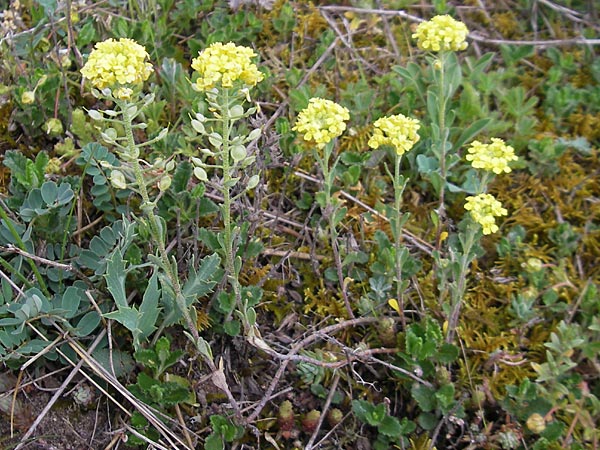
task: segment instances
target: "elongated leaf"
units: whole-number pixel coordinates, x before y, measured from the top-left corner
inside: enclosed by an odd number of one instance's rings
[[[463,146],[467,142],[474,138],[478,134],[492,122],[492,118],[484,118],[478,120],[471,124],[468,128],[464,130],[454,144],[453,151],[457,150]]]
[[[140,315],[137,309],[125,306],[115,311],[105,314],[104,315],[106,318],[117,321],[127,328],[129,331],[134,332],[138,327],[138,322]]]
[[[101,319],[99,315],[96,311],[91,311],[84,315],[78,323],[76,333],[79,337],[83,337],[88,335],[92,333],[96,328],[99,324]]]
[[[217,254],[213,254],[206,257],[202,260],[197,272],[190,265],[190,269],[188,279],[183,287],[183,293],[187,300],[192,300],[192,301],[210,292],[216,283],[214,277],[215,273],[219,267],[220,262],[220,258]]]
[[[160,310],[158,307],[158,302],[162,291],[158,287],[158,277],[156,271],[150,279],[142,300],[139,311],[140,315],[138,326],[140,333],[140,339],[146,339],[156,329],[155,324],[159,314]]]
[[[120,249],[116,249],[113,253],[111,257],[107,262],[107,272],[105,276],[109,292],[111,293],[116,304],[119,308],[123,308],[127,307],[127,302],[125,288],[125,278],[126,280],[125,264]]]

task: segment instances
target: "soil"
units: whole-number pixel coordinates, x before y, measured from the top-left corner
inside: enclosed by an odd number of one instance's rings
[[[29,450],[94,450],[106,448],[116,433],[108,419],[110,417],[105,399],[100,398],[92,402],[86,407],[77,405],[70,396],[56,402],[37,427],[33,434],[21,448]],[[47,404],[51,397],[51,393],[35,389],[31,393],[18,395],[13,422],[14,426],[14,433],[11,439],[11,427],[10,408],[6,413],[3,407],[0,416],[0,448],[8,450],[16,447],[31,425]]]

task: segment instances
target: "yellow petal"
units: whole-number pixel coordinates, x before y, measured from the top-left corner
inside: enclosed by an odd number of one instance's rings
[[[400,308],[397,300],[395,299],[389,299],[388,302],[389,306],[393,308],[398,314],[401,314]]]

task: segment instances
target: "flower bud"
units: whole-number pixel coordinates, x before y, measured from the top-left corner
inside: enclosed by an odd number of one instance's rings
[[[44,126],[44,129],[48,135],[55,136],[61,135],[64,131],[62,123],[58,118],[51,118],[46,121],[46,122]]]
[[[545,430],[546,426],[546,422],[543,416],[538,413],[534,413],[527,419],[526,424],[528,429],[533,432],[537,434],[541,433]]]
[[[48,174],[56,174],[60,173],[61,163],[59,158],[51,158],[48,162],[47,167],[46,165],[45,172]]]
[[[341,422],[343,418],[343,414],[341,410],[337,408],[330,409],[327,415],[327,421],[330,426],[333,427],[340,423]]]
[[[528,260],[524,263],[522,265],[529,273],[533,273],[538,272],[543,269],[543,264],[541,260],[537,258],[528,258]]]
[[[21,103],[22,103],[26,105],[31,104],[35,101],[35,92],[33,91],[26,91],[22,93],[21,98]]]

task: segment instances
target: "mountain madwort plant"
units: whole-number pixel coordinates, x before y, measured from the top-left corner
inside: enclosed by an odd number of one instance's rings
[[[343,275],[341,258],[339,248],[337,227],[347,214],[347,208],[342,206],[338,198],[334,197],[334,182],[336,175],[336,168],[340,160],[340,155],[335,153],[335,139],[345,131],[347,122],[350,118],[348,109],[332,101],[320,98],[311,98],[307,107],[300,112],[296,124],[292,129],[303,134],[303,139],[314,144],[312,154],[323,175],[323,190],[316,195],[316,199],[323,212],[323,216],[327,223],[339,284],[348,316],[354,318],[352,306],[348,297],[346,286],[347,282]]]
[[[233,219],[232,215],[233,203],[254,189],[259,183],[259,173],[243,176],[251,170],[256,157],[250,150],[262,133],[258,127],[249,131],[244,121],[258,110],[256,106],[245,107],[245,102],[251,102],[250,89],[263,79],[263,75],[252,60],[256,55],[252,49],[230,43],[225,44],[218,42],[201,51],[191,64],[196,76],[193,87],[204,94],[209,111],[197,112],[191,123],[193,128],[210,148],[200,148],[201,157],[193,157],[194,175],[201,181],[214,187],[222,196],[221,211],[223,230],[216,234],[204,230],[207,240],[219,243],[214,250],[221,254],[224,261],[225,275],[230,291],[221,291],[218,300],[220,310],[228,316],[236,310],[246,337],[252,342],[260,341],[260,334],[256,325],[256,312],[254,308],[260,300],[261,294],[260,289],[253,287],[242,287],[239,278],[242,267],[242,257],[237,253],[243,244],[242,238],[246,236],[247,226]],[[231,334],[236,334],[239,323],[226,317],[226,330]]]
[[[423,122],[426,129],[425,151],[416,157],[418,172],[429,181],[438,198],[438,208],[429,214],[435,227],[435,249],[433,253],[438,280],[439,299],[444,311],[447,322],[447,341],[451,342],[454,338],[465,291],[470,265],[483,251],[479,244],[481,237],[499,231],[495,219],[508,213],[487,189],[494,176],[512,171],[508,163],[517,160],[513,148],[497,138],[492,138],[489,144],[473,141],[468,150],[466,160],[471,163],[472,169],[461,167],[461,149],[490,123],[490,119],[478,119],[462,130],[454,125],[456,114],[452,103],[457,90],[462,84],[462,67],[455,53],[466,49],[468,30],[465,24],[443,14],[421,23],[412,36],[417,42],[417,46],[428,53],[426,57],[429,67],[426,79],[432,80],[429,87],[417,79],[419,72],[398,67],[393,68],[402,78],[412,83],[425,103],[428,120]],[[450,193],[455,194],[464,193],[469,194],[463,208],[468,212],[458,225],[457,232],[450,229],[446,211]],[[449,180],[454,179],[463,179],[460,186]]]
[[[135,143],[134,132],[147,126],[144,122],[134,122],[155,97],[151,94],[143,95],[143,84],[153,72],[152,65],[146,61],[148,55],[144,47],[130,39],[122,38],[117,41],[112,39],[97,43],[81,71],[83,76],[91,82],[94,96],[114,103],[117,109],[89,110],[89,116],[108,125],[100,134],[104,141],[113,147],[120,164],[111,168],[110,182],[117,189],[129,189],[139,195],[141,213],[140,222],[146,226],[157,249],[157,255],[150,255],[151,261],[160,272],[163,293],[171,294],[184,320],[190,337],[199,350],[208,360],[212,357],[209,346],[199,335],[190,305],[200,293],[192,284],[201,285],[195,276],[189,277],[187,285],[182,286],[176,262],[168,254],[165,243],[166,225],[156,213],[156,198],[151,198],[151,187],[157,187],[159,193],[169,188],[171,181],[170,173],[175,165],[174,160],[164,161],[159,159],[151,163],[144,160],[143,149],[164,138],[168,130],[164,129],[153,139],[140,143]],[[142,314],[128,305],[125,294],[125,267],[118,267],[115,271],[115,277],[107,277],[108,287],[119,309],[110,316],[133,331],[144,318]],[[114,253],[114,266],[123,265],[122,255]]]

